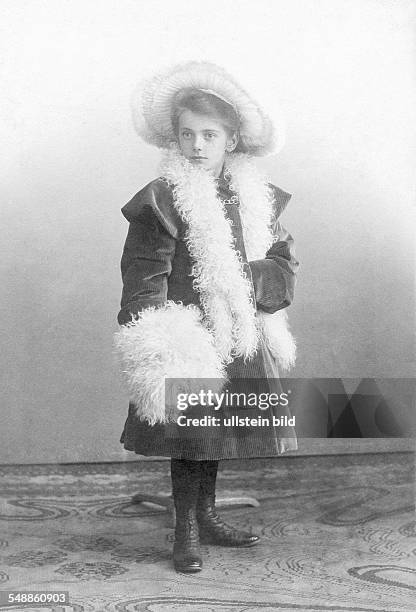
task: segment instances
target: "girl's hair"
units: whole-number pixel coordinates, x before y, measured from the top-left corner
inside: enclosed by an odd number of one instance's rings
[[[194,88],[187,88],[180,91],[176,96],[172,104],[171,119],[174,132],[178,136],[179,122],[179,118],[183,111],[189,110],[197,114],[206,115],[213,117],[221,123],[230,135],[236,133],[238,137],[240,122],[238,116],[234,108],[230,104],[213,94]]]

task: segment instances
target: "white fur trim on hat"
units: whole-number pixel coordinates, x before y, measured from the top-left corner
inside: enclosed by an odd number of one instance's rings
[[[236,110],[241,122],[239,150],[257,156],[267,155],[281,149],[284,140],[282,125],[276,131],[271,119],[260,106],[225,70],[213,63],[192,61],[173,66],[149,79],[142,81],[135,91],[132,101],[133,122],[140,137],[150,144],[166,149],[176,140],[171,121],[172,102],[177,93],[186,88],[193,88],[206,90],[229,102]]]
[[[150,425],[169,422],[179,415],[176,408],[165,401],[165,379],[181,379],[187,392],[196,391],[191,387],[196,383],[195,379],[210,379],[210,389],[214,392],[220,392],[225,381],[225,368],[214,346],[213,336],[203,325],[201,321],[202,312],[194,305],[185,306],[168,300],[164,306],[144,309],[130,323],[120,326],[120,330],[114,334],[115,346],[120,356],[131,402],[135,405],[140,420],[147,420]]]

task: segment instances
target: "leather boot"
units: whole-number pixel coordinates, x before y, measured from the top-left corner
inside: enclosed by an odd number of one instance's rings
[[[196,506],[198,498],[200,482],[200,462],[194,461],[171,459],[172,490],[176,514],[175,539],[173,550],[173,560],[175,569],[179,572],[192,573],[202,571],[202,561],[199,543],[199,533],[196,515]]]
[[[253,546],[260,541],[260,537],[254,534],[236,529],[222,521],[216,512],[215,503],[215,489],[218,466],[218,461],[201,461],[201,480],[197,508],[197,516],[199,528],[200,542],[206,544],[216,544],[221,546],[236,547],[248,547]]]

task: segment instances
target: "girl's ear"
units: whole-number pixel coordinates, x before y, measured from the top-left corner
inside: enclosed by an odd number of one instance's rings
[[[234,132],[227,140],[226,149],[227,152],[233,152],[236,147],[238,143],[239,137],[238,133]]]

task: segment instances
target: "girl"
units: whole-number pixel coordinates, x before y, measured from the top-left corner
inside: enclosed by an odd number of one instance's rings
[[[195,572],[203,568],[199,542],[228,546],[251,546],[259,542],[259,536],[230,527],[222,521],[215,510],[215,485],[219,459],[272,457],[297,448],[295,430],[286,423],[289,412],[279,380],[278,365],[287,370],[295,361],[295,342],[289,330],[284,309],[292,302],[298,263],[294,256],[293,239],[278,220],[291,195],[262,179],[251,158],[273,152],[278,137],[268,116],[232,77],[216,65],[205,62],[192,62],[174,67],[144,83],[134,99],[134,121],[137,132],[147,142],[166,150],[158,178],[147,185],[121,209],[130,224],[121,262],[123,288],[116,345],[122,357],[130,398],[129,412],[121,438],[124,448],[146,456],[169,456],[176,521],[173,558],[176,571]],[[215,401],[204,412],[218,418],[219,426],[193,429],[179,426],[178,416],[192,415],[193,407],[181,413],[165,397],[165,380],[180,378],[186,389],[202,387],[195,379],[209,379],[212,393],[224,390],[244,394],[238,408]],[[270,424],[260,427],[254,425],[236,426],[227,416],[255,414]],[[252,409],[247,403],[248,394],[281,399],[281,403]],[[280,417],[281,426],[273,426],[273,416]]]

